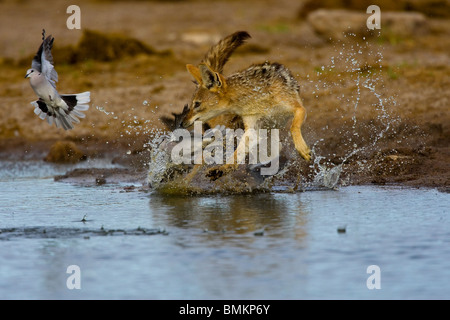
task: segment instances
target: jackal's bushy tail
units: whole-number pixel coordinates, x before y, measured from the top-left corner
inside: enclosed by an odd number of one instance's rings
[[[251,37],[247,32],[243,31],[238,31],[228,36],[221,40],[215,45],[211,47],[205,56],[202,62],[208,64],[215,72],[222,73],[224,66],[233,52],[248,39]]]

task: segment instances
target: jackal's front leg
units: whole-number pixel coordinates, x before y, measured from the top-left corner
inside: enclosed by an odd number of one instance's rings
[[[243,120],[245,129],[244,133],[240,139],[238,145],[232,155],[227,156],[225,164],[210,169],[210,172],[217,172],[219,171],[223,174],[230,171],[237,169],[239,164],[245,163],[246,156],[249,150],[257,150],[253,144],[257,143],[258,139],[256,135],[255,129],[258,118],[252,116],[243,118]],[[248,150],[247,147],[246,141],[249,140]],[[227,143],[233,143],[228,141],[227,141]]]
[[[309,148],[303,138],[301,132],[301,127],[306,117],[306,111],[304,107],[300,105],[300,106],[295,108],[293,121],[290,129],[291,133],[294,143],[296,149],[300,154],[306,161],[310,161],[311,157]]]
[[[240,163],[245,163],[245,159],[247,154],[251,150],[256,150],[253,144],[257,144],[258,138],[255,129],[258,118],[252,116],[250,117],[243,117],[244,126],[245,130],[244,133],[240,139],[235,151],[232,156],[228,157],[226,160],[226,165],[228,164],[236,167],[240,161]],[[248,150],[246,143],[248,139]]]

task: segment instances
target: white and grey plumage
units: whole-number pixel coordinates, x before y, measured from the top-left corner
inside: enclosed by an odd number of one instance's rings
[[[80,123],[79,118],[83,118],[86,116],[81,112],[89,109],[90,96],[90,92],[85,92],[78,94],[59,94],[56,89],[56,83],[58,80],[58,75],[53,65],[53,59],[51,51],[54,39],[51,35],[45,38],[45,30],[42,31],[42,43],[33,59],[32,64],[25,77],[30,79],[30,85],[39,98],[39,100],[30,103],[35,107],[34,111],[42,120],[46,119],[51,126],[54,122],[58,128],[62,128],[66,130],[72,129],[74,123]]]

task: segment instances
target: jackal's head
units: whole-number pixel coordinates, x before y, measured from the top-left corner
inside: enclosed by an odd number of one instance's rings
[[[226,79],[222,74],[224,66],[233,52],[251,36],[246,31],[238,31],[222,39],[215,45],[211,47],[198,67],[188,64],[187,67],[188,72],[192,75],[197,86],[189,111],[183,122],[183,126],[187,127],[191,125],[196,121],[206,121],[219,115],[229,112],[228,108],[227,87]]]
[[[187,69],[194,78],[197,86],[188,113],[184,119],[183,124],[184,127],[188,127],[196,121],[200,121],[205,122],[210,119],[227,112],[228,103],[226,97],[227,86],[225,77],[211,69],[208,65],[201,63],[198,68],[192,65],[187,65]]]

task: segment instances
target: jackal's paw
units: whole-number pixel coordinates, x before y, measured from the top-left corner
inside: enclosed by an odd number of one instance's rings
[[[300,151],[299,151],[301,156],[308,162],[311,160],[311,152],[309,148],[307,146],[305,151],[305,149]]]
[[[210,178],[212,182],[213,181],[214,181],[225,175],[236,168],[236,165],[232,164],[223,164],[225,165],[216,166],[212,168],[207,171],[206,176]]]

